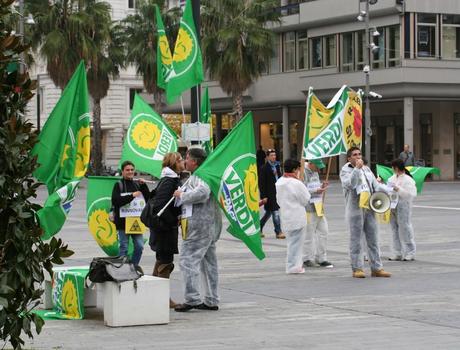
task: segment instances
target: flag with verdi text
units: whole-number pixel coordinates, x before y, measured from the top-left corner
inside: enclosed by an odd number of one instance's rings
[[[174,152],[178,150],[177,137],[175,133],[160,116],[136,93],[129,125],[123,147],[120,165],[127,160],[134,162],[136,170],[148,173],[159,178],[161,174],[162,162],[165,154],[169,152]]]
[[[310,89],[307,101],[307,108],[304,135],[303,150],[303,158],[311,160],[324,158],[346,153],[351,146],[361,147],[362,141],[362,103],[361,94],[352,90],[344,85],[336,94],[330,102],[325,108]]]
[[[166,89],[167,83],[166,83],[169,77],[172,72],[172,56],[169,44],[164,27],[159,7],[155,4],[156,20],[157,34],[158,38],[157,45],[157,85],[163,89]]]
[[[259,200],[258,176],[256,163],[254,130],[252,113],[250,111],[225,138],[207,158],[203,164],[194,173],[207,183],[228,220],[230,224],[227,230],[234,236],[243,241],[255,256],[261,260],[265,257],[262,247],[260,233]]]
[[[175,102],[182,92],[201,83],[204,79],[202,57],[193,17],[191,0],[187,0],[182,18],[180,22],[179,30],[175,44],[173,55],[172,64],[173,69],[167,81],[166,94],[168,104]]]
[[[425,179],[428,174],[433,174],[440,175],[440,169],[435,167],[423,167],[407,166],[406,168],[410,173],[415,181],[418,194],[421,193]],[[390,177],[394,174],[392,168],[377,164],[376,169],[378,176],[380,176],[385,183],[387,182]]]
[[[200,120],[201,123],[206,123],[210,124],[210,140],[203,143],[203,148],[209,156],[213,149],[213,132],[212,121],[211,106],[209,94],[207,86],[204,93],[202,97],[201,105]]]
[[[39,166],[33,174],[38,180],[45,183],[50,194],[43,207],[37,213],[43,232],[42,239],[48,239],[58,232],[62,227],[71,208],[81,178],[86,174],[90,157],[90,120],[87,83],[84,62],[82,61],[71,78],[45,124],[39,136],[39,141],[31,152],[37,156]]]

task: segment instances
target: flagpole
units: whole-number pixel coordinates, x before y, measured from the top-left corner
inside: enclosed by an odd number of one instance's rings
[[[180,99],[181,107],[183,119],[183,123],[186,123],[186,121],[184,107],[182,95],[181,94]]]
[[[175,198],[174,195],[166,204],[156,215],[159,217],[161,216],[166,209],[171,203]],[[178,189],[182,191],[184,189],[191,177],[189,177],[185,182],[185,183]]]
[[[200,100],[201,85],[199,84],[191,88],[191,123],[195,123],[199,121],[200,107]],[[195,26],[196,33],[198,42],[198,47],[200,44],[200,9],[201,3],[200,5],[200,0],[191,0],[192,6],[193,19]],[[200,141],[195,143],[201,143]]]
[[[313,89],[310,85],[308,92],[306,107],[305,119],[304,124],[304,130],[302,143],[301,162],[301,166],[302,172],[301,170],[300,178],[302,181],[304,180],[305,164],[304,152],[305,148],[306,127],[307,122],[307,118],[309,110],[310,96],[312,92]]]

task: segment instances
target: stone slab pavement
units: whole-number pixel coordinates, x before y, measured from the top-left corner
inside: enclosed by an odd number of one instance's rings
[[[415,201],[413,217],[417,246],[417,260],[413,262],[391,262],[384,258],[384,267],[394,275],[389,279],[376,278],[352,279],[348,256],[348,233],[344,224],[343,196],[339,182],[332,182],[326,197],[326,210],[330,227],[328,259],[335,264],[333,269],[309,268],[304,275],[285,275],[284,270],[286,247],[285,240],[275,240],[271,222],[267,225],[263,242],[267,258],[260,262],[238,241],[224,232],[218,246],[221,304],[218,312],[194,310],[184,314],[172,311],[169,325],[113,328],[104,326],[101,309],[87,309],[87,319],[76,321],[47,321],[41,334],[27,341],[26,348],[31,349],[278,349],[427,349],[460,349],[460,182],[426,182],[423,192]],[[66,260],[66,265],[88,264],[94,256],[103,256],[102,252],[89,234],[85,216],[86,187],[84,182],[68,220],[59,236],[75,251],[75,255]],[[171,277],[172,298],[177,301],[182,301],[181,272],[176,268]],[[390,254],[390,229],[388,225],[380,225],[381,252],[385,258]],[[154,254],[146,246],[141,264],[146,272],[150,272],[154,263]],[[37,199],[42,202],[45,194],[43,190]]]

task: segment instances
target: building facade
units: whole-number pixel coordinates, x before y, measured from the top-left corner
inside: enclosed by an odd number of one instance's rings
[[[387,164],[401,152],[405,143],[409,144],[417,159],[429,166],[435,166],[441,169],[440,179],[452,180],[460,177],[460,2],[456,0],[380,0],[370,6],[370,41],[379,48],[371,53],[370,89],[383,97],[371,101],[371,126],[372,130],[370,159],[372,163]],[[244,93],[244,110],[253,110],[255,132],[258,143],[264,148],[277,148],[282,157],[300,157],[304,123],[306,95],[310,85],[325,104],[344,83],[355,89],[363,88],[365,83],[364,67],[367,47],[363,22],[356,20],[364,5],[361,0],[321,0],[299,1],[282,0],[280,10],[283,16],[282,24],[272,28],[276,35],[276,45],[268,71]],[[123,135],[127,127],[134,92],[142,90],[142,81],[135,76],[134,70],[128,70],[112,83],[109,94],[102,102],[102,123],[104,131],[104,156],[107,165],[116,165],[120,156]],[[215,136],[218,141],[226,134],[221,125],[231,126],[231,100],[220,88],[217,82],[209,81],[203,84],[209,86],[213,112],[216,116]],[[43,67],[37,66],[40,77],[40,104],[42,124],[61,94],[46,77]],[[134,0],[111,0],[114,19],[121,19],[133,10]],[[340,165],[344,161],[343,157],[333,161],[333,172],[338,172]],[[179,113],[181,108],[178,104],[166,108],[167,113]],[[37,107],[31,103],[30,118],[34,120]],[[185,109],[189,109],[189,93],[184,93]]]

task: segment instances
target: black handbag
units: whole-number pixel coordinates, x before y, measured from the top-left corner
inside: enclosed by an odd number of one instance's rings
[[[97,257],[92,260],[87,277],[92,283],[101,283],[109,281],[113,281],[119,283],[127,281],[134,281],[143,276],[143,273],[137,270],[135,266],[129,261],[127,257]]]

